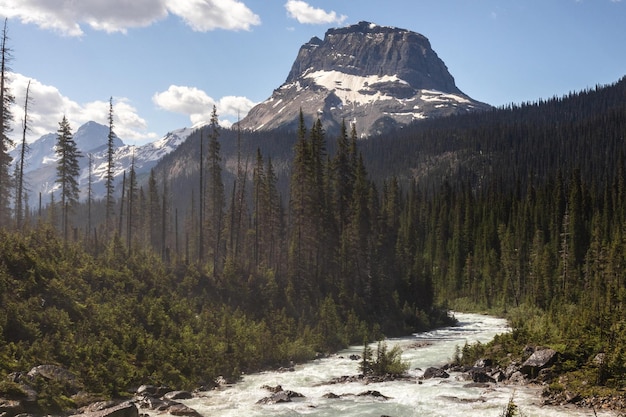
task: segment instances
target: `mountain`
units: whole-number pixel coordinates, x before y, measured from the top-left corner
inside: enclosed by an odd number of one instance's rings
[[[254,107],[240,123],[241,128],[249,130],[268,130],[278,128],[296,129],[301,108],[308,125],[319,116],[322,120],[327,131],[336,131],[343,120],[356,124],[357,130],[364,136],[376,135],[418,120],[490,108],[490,106],[472,99],[459,89],[444,63],[433,50],[427,38],[421,34],[398,28],[380,26],[367,22],[361,22],[355,25],[328,30],[323,40],[315,37],[301,47],[297,57],[284,84],[274,91],[270,98]]]
[[[73,135],[74,140],[82,156],[79,161],[80,168],[79,185],[81,192],[80,198],[82,202],[86,199],[89,177],[89,155],[92,155],[92,182],[93,198],[98,199],[105,196],[105,182],[107,153],[107,143],[109,127],[90,121],[79,127]],[[57,133],[51,133],[43,136],[28,145],[25,160],[25,179],[28,196],[28,205],[34,208],[38,203],[40,193],[44,204],[50,202],[50,193],[56,191],[60,185],[56,183],[56,170],[57,156],[55,152]],[[116,179],[116,183],[120,182],[124,172],[130,169],[134,159],[135,172],[138,178],[146,176],[159,160],[177,148],[196,128],[180,128],[168,133],[162,138],[157,141],[141,146],[126,145],[117,135],[114,139],[114,175]],[[21,149],[21,144],[10,152],[14,165],[19,160]]]

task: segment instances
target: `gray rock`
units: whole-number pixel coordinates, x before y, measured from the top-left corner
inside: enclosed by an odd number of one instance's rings
[[[138,409],[133,403],[129,402],[125,402],[116,406],[97,411],[83,413],[80,417],[139,417]]]
[[[481,368],[490,367],[493,365],[493,361],[490,359],[486,358],[482,358],[482,359],[477,360],[475,364],[474,365],[475,368]]]
[[[524,374],[520,371],[516,371],[507,379],[508,383],[518,385],[522,385],[526,383],[526,378]]]
[[[521,372],[525,374],[533,377],[537,376],[537,375],[540,370],[550,366],[555,363],[558,355],[556,351],[552,349],[543,349],[541,350],[537,350],[523,363],[521,368]]]
[[[257,404],[263,404],[267,405],[283,403],[287,403],[292,401],[288,394],[284,391],[279,391],[281,392],[273,393],[273,394],[258,401],[257,400]]]
[[[196,410],[189,407],[179,403],[175,403],[166,410],[169,414],[176,416],[202,417]]]
[[[448,373],[441,369],[433,367],[428,367],[425,371],[422,377],[423,379],[440,378],[449,378],[450,375]]]
[[[40,365],[33,368],[28,372],[27,376],[32,379],[32,378],[41,377],[45,379],[52,380],[63,383],[67,384],[72,387],[79,388],[80,384],[77,377],[73,373],[66,369],[55,365]]]
[[[496,382],[494,378],[490,375],[489,376],[487,368],[473,368],[469,373],[473,382],[478,383],[494,383]]]
[[[358,394],[356,395],[360,397],[367,396],[371,396],[376,398],[380,398],[384,400],[389,400],[387,399],[391,398],[384,395],[378,391],[374,390],[370,390]]]
[[[286,390],[282,390],[273,393],[269,396],[257,401],[257,404],[267,404],[265,405],[291,402],[293,398],[302,398],[305,396],[294,391]]]
[[[193,397],[192,393],[188,391],[172,391],[163,395],[163,399],[168,400],[173,400],[190,399]]]

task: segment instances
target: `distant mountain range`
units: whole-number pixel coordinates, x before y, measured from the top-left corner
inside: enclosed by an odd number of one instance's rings
[[[244,129],[256,131],[280,128],[296,129],[301,110],[308,125],[320,117],[327,132],[332,133],[337,131],[343,120],[347,123],[355,123],[359,135],[368,137],[384,133],[418,120],[491,108],[486,104],[473,100],[459,89],[444,63],[433,50],[427,38],[420,34],[403,29],[379,26],[369,22],[361,22],[355,25],[328,30],[323,40],[315,37],[302,46],[284,84],[274,91],[270,98],[254,107],[238,124]]]
[[[28,145],[25,160],[25,179],[29,207],[35,207],[38,203],[40,194],[44,205],[50,202],[50,194],[58,189],[59,185],[56,181],[57,156],[55,150],[57,138],[56,132],[45,135]],[[93,198],[98,199],[104,197],[107,154],[108,127],[91,121],[79,127],[74,133],[73,137],[82,156],[79,161],[80,169],[79,186],[81,190],[80,200],[86,200],[89,177],[89,154],[92,158],[92,182]],[[176,149],[196,128],[182,128],[168,133],[162,138],[157,141],[141,146],[126,145],[118,136],[114,140],[114,174],[117,183],[121,181],[124,171],[129,170],[134,159],[135,172],[138,177],[146,176],[150,171],[163,157]],[[14,164],[18,161],[21,153],[21,144],[10,152]]]

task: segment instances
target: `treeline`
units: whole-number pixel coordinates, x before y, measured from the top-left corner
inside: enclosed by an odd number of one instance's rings
[[[626,77],[615,83],[545,100],[508,106],[486,111],[421,121],[392,134],[363,141],[360,147],[372,178],[388,178],[393,175],[407,188],[415,179],[422,188],[437,191],[444,179],[464,178],[477,193],[496,182],[503,192],[519,187],[526,189],[528,182],[543,183],[554,179],[558,170],[566,177],[578,170],[583,178],[606,182],[616,170],[626,128],[624,117],[626,110]]]

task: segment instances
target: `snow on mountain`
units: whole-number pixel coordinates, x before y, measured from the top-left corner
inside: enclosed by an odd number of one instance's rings
[[[410,123],[416,120],[490,108],[487,104],[473,100],[458,89],[452,76],[443,62],[432,49],[428,39],[420,34],[403,29],[381,26],[367,22],[361,22],[355,25],[327,30],[323,40],[315,37],[301,47],[285,83],[274,91],[271,97],[254,107],[238,125],[244,129],[257,131],[279,128],[296,129],[301,110],[309,126],[317,117],[321,119],[327,132],[337,130],[343,120],[355,123],[358,131],[364,136],[375,135]]]
[[[80,168],[79,185],[81,192],[81,200],[86,199],[89,176],[89,154],[92,159],[92,181],[94,199],[104,198],[105,194],[105,179],[107,168],[107,144],[109,128],[105,126],[92,121],[80,126],[73,136],[78,149],[82,155],[79,161]],[[50,194],[58,190],[56,167],[57,159],[55,148],[57,137],[57,133],[51,133],[43,136],[28,145],[24,162],[26,189],[29,197],[28,202],[31,207],[38,203],[40,192],[45,205],[50,201]],[[116,184],[120,182],[124,172],[129,170],[134,159],[135,172],[139,178],[148,174],[161,158],[173,151],[192,133],[199,127],[195,126],[191,128],[182,128],[168,133],[162,138],[154,142],[139,146],[126,145],[119,137],[114,137],[114,175],[116,179]],[[19,161],[21,150],[21,144],[10,152],[14,165]]]

